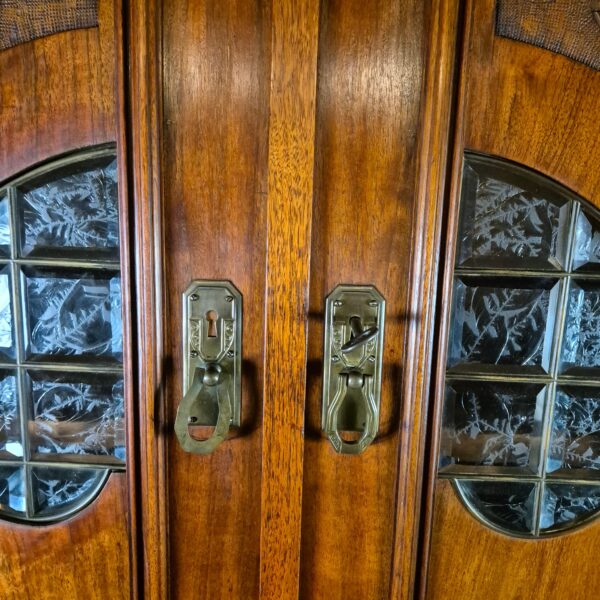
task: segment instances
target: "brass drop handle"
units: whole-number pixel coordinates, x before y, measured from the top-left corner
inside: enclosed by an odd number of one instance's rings
[[[242,302],[241,293],[228,281],[197,280],[192,282],[183,296],[183,397],[178,407],[174,428],[178,441],[184,451],[199,454],[210,454],[227,438],[230,426],[240,426],[241,406],[241,350]],[[214,428],[207,439],[199,439],[192,434],[194,425]]]
[[[223,374],[222,369],[217,364],[209,364],[204,369],[196,368],[192,383],[181,402],[178,408],[174,429],[182,448],[188,452],[200,454],[208,454],[214,451],[219,444],[226,439],[231,424],[232,409],[228,389],[227,376]],[[200,440],[192,436],[190,432],[190,427],[197,423],[197,418],[193,414],[207,412],[207,408],[215,403],[217,407],[218,414],[213,433],[206,440]]]

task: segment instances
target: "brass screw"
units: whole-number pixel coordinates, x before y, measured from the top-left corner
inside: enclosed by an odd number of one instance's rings
[[[191,295],[190,298],[191,301],[197,301],[199,298],[198,294],[195,293]]]
[[[226,302],[231,303],[234,299],[234,297],[230,295],[229,295],[225,297]]]

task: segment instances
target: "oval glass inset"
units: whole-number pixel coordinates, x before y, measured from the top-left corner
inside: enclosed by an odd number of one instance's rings
[[[559,533],[581,525],[600,512],[600,279],[600,211],[565,188],[536,173],[505,160],[469,153],[465,154],[447,357],[447,369],[438,476],[450,479],[465,505],[484,523],[507,534],[534,537]]]
[[[126,463],[122,356],[123,352],[117,169],[114,147],[107,147],[87,151],[50,163],[0,187],[0,517],[25,522],[56,522],[80,510],[98,495],[111,470],[122,470]]]

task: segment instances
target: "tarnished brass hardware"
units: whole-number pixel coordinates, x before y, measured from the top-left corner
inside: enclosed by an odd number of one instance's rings
[[[385,309],[385,300],[373,286],[340,285],[326,298],[323,405],[322,410],[322,427],[337,453],[358,454],[364,451],[375,438],[378,432]],[[358,439],[353,441],[344,440],[340,432],[360,432]]]
[[[181,446],[185,451],[200,454],[210,454],[227,436],[230,426],[239,426],[241,407],[241,339],[242,305],[241,293],[228,281],[204,281],[196,280],[190,284],[183,296],[184,309],[183,324],[183,382],[184,396],[178,408],[174,429]],[[208,426],[215,428],[208,439],[198,439],[193,436],[190,428],[195,426]]]

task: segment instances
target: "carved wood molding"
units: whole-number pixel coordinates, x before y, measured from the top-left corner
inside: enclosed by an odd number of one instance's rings
[[[596,70],[600,70],[600,0],[497,0],[496,34],[505,37],[531,44],[561,54],[586,65]]]
[[[83,28],[94,27],[98,25],[98,0],[3,0],[0,4],[0,50],[4,50],[22,43],[63,31]]]

